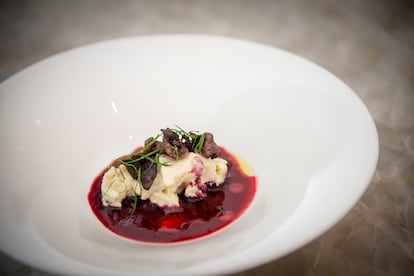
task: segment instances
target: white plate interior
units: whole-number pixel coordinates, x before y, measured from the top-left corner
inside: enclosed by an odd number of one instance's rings
[[[324,232],[342,217],[357,201],[367,186],[374,170],[378,155],[378,144],[375,126],[365,107],[353,92],[337,78],[319,67],[301,58],[280,50],[259,44],[226,38],[202,36],[172,35],[123,39],[90,45],[54,56],[15,75],[0,86],[1,160],[1,183],[3,188],[0,203],[0,218],[3,222],[0,235],[1,249],[8,254],[33,266],[57,273],[144,274],[220,273],[237,271],[277,258],[303,245]],[[91,212],[86,196],[94,177],[116,156],[128,153],[161,128],[176,124],[187,129],[214,132],[217,141],[247,161],[258,178],[258,191],[254,202],[244,215],[228,227],[209,237],[189,242],[166,245],[143,244],[118,237],[104,228]]]

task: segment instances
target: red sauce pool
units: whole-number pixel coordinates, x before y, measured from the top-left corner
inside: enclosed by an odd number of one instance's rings
[[[256,177],[245,175],[235,157],[221,147],[221,158],[226,159],[229,165],[227,179],[221,187],[214,191],[208,191],[206,199],[195,202],[190,202],[184,197],[180,197],[180,205],[184,208],[179,212],[166,214],[161,208],[147,200],[139,200],[134,215],[132,213],[135,198],[128,198],[123,201],[122,208],[104,207],[101,201],[101,191],[100,187],[105,170],[95,178],[88,196],[89,203],[94,213],[104,226],[118,235],[131,239],[144,242],[167,243],[183,241],[206,236],[221,229],[235,220],[243,213],[250,204],[255,194],[256,188]]]

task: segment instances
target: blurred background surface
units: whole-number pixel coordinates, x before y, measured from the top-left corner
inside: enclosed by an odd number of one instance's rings
[[[199,0],[162,0],[118,1],[112,0],[60,1],[8,1],[0,0],[0,82],[4,80],[20,70],[51,55],[79,46],[94,42],[122,37],[169,33],[195,33],[227,36],[261,42],[296,53],[326,68],[348,84],[361,98],[373,116],[379,133],[380,145],[380,155],[377,170],[365,194],[350,212],[337,225],[313,242],[282,258],[256,268],[235,274],[239,276],[257,275],[414,275],[414,1],[380,1],[370,0],[360,1],[318,0],[314,1],[228,0],[215,1]],[[43,272],[27,266],[0,254],[0,275],[49,275]]]

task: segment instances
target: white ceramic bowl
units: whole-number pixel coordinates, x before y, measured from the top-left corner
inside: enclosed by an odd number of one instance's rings
[[[146,275],[219,274],[235,272],[259,265],[284,255],[306,244],[326,231],[348,212],[364,192],[374,171],[378,156],[378,141],[375,126],[365,106],[349,87],[327,71],[304,59],[284,51],[256,43],[221,37],[189,35],[161,35],[107,41],[64,52],[29,67],[2,83],[0,87],[1,162],[0,245],[3,252],[34,267],[54,273],[116,275],[142,274]],[[258,191],[250,208],[234,223],[213,235],[189,242],[166,245],[143,244],[122,238],[105,229],[89,209],[87,194],[94,178],[114,157],[128,153],[161,128],[176,125],[186,128],[214,132],[217,141],[247,161],[258,178]]]

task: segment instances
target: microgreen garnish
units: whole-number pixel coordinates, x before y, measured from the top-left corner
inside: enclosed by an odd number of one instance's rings
[[[200,154],[204,145],[205,135],[205,133],[201,134],[200,135],[198,131],[192,131],[188,132],[176,125],[175,125],[177,129],[171,129],[181,136],[181,138],[185,137],[185,136],[190,138],[190,141],[192,141],[192,148],[195,153],[199,153]]]
[[[162,153],[163,149],[161,148],[157,148],[154,150],[150,152],[146,153],[147,150],[151,148],[151,147],[158,139],[163,134],[158,134],[146,145],[141,149],[137,152],[132,154],[122,156],[116,159],[112,164],[119,162],[125,165],[134,163],[140,161],[140,160],[149,158],[153,155],[158,153]]]
[[[110,165],[109,169],[112,167],[118,167],[122,164],[127,168],[133,178],[136,178],[136,183],[134,189],[134,203],[131,213],[127,218],[134,214],[136,210],[139,196],[142,195],[143,189],[153,183],[145,181],[144,187],[142,181],[142,174],[146,174],[144,177],[147,181],[148,177],[147,171],[148,161],[151,162],[149,166],[151,170],[153,165],[166,166],[172,165],[169,163],[160,161],[160,156],[165,154],[171,157],[173,156],[178,161],[182,154],[182,147],[186,147],[184,154],[189,151],[200,154],[203,148],[205,139],[205,133],[201,134],[197,131],[193,131],[189,132],[176,125],[174,129],[170,128],[162,129],[160,133],[146,142],[145,146],[136,152],[131,154],[125,155],[118,158]],[[126,179],[121,169],[120,172],[126,186]],[[165,138],[166,132],[174,138]],[[139,194],[136,190],[139,184]],[[172,149],[174,149],[174,153],[170,153]],[[175,138],[174,142],[169,141]],[[171,134],[172,130],[175,134]],[[163,138],[161,143],[160,138]],[[177,139],[179,140],[177,145]]]
[[[141,169],[140,167],[137,171],[137,175],[138,175],[134,189],[134,199],[133,208],[128,218],[131,216],[135,213],[138,201],[138,196],[142,194],[143,186],[142,188],[141,179]],[[137,186],[139,186],[140,191],[139,195],[136,191]]]
[[[191,134],[194,136],[190,138],[194,139],[193,140],[193,145],[192,143],[193,148],[196,153],[201,153],[204,143],[205,137],[205,133],[204,133],[200,135],[195,134]]]
[[[177,125],[174,126],[178,129],[170,129],[172,130],[182,137],[183,136],[188,136],[188,137],[190,136],[190,132],[188,132],[183,129]]]

